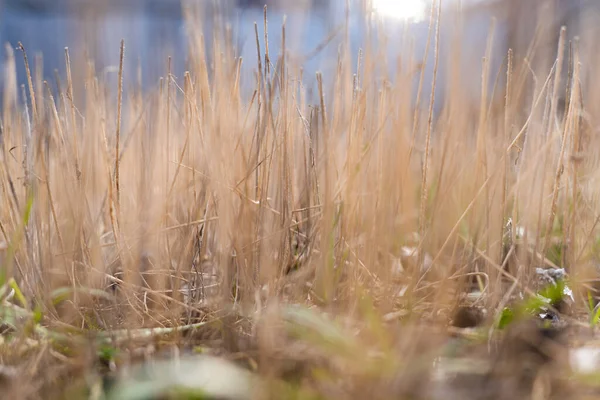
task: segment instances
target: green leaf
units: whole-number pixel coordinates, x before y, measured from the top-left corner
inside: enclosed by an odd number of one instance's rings
[[[515,316],[513,310],[507,307],[505,307],[502,311],[497,325],[499,329],[503,329],[506,327],[514,320]]]
[[[114,347],[104,343],[99,346],[98,355],[101,360],[107,362],[112,360],[116,357],[118,353],[118,349]]]
[[[600,320],[600,303],[596,308],[592,310],[593,312],[593,314],[591,320],[591,324],[592,326],[596,326]]]
[[[34,309],[32,317],[35,324],[39,324],[42,320],[43,316],[43,313],[41,308],[39,305]]]
[[[13,238],[9,243],[5,260],[5,265],[0,267],[0,287],[6,283],[7,276],[7,272],[12,270],[12,266],[17,249],[21,241],[27,225],[28,225],[34,200],[33,191],[30,191],[27,200],[26,206],[22,220],[22,224],[16,232]]]
[[[563,280],[558,280],[555,285],[550,284],[540,291],[539,295],[546,299],[550,300],[550,304],[556,304],[561,301],[564,297],[565,283]]]
[[[176,360],[155,361],[151,363],[133,366],[123,378],[119,379],[107,394],[107,400],[141,400],[153,398],[176,398],[199,399],[221,398],[245,400],[250,400],[254,389],[262,383],[257,376],[231,362],[219,358],[208,356],[185,356]],[[168,397],[175,394],[179,396]]]
[[[284,312],[284,317],[288,323],[288,327],[292,334],[301,339],[312,343],[325,351],[351,358],[360,354],[360,347],[353,337],[347,334],[334,322],[318,314],[312,310],[299,306],[288,306]]]
[[[29,309],[28,303],[25,297],[19,287],[14,278],[10,278],[9,282],[8,283],[9,287],[14,290],[14,295],[15,297],[19,302],[23,308],[28,309]]]
[[[113,296],[107,292],[103,291],[104,290],[82,287],[62,287],[56,289],[51,292],[51,297],[53,305],[57,305],[63,301],[70,297],[70,295],[76,292],[79,292],[84,294],[88,294],[92,296],[104,298],[112,302]]]

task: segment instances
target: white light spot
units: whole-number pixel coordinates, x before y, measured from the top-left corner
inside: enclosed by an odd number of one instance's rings
[[[425,18],[426,10],[426,0],[372,0],[373,9],[380,17],[416,22],[423,20]]]

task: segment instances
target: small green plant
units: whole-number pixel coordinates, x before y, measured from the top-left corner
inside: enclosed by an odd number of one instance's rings
[[[515,317],[514,315],[514,311],[510,308],[508,307],[504,307],[500,315],[500,317],[497,324],[497,328],[501,330],[507,327],[508,325],[512,323]]]
[[[547,306],[555,306],[564,299],[566,285],[563,279],[556,281],[556,284],[548,284],[539,291],[513,307],[505,307],[500,314],[496,327],[499,329],[504,329],[514,322],[546,311]]]
[[[592,294],[588,291],[587,295],[588,305],[588,310],[590,318],[589,321],[591,327],[596,327],[600,321],[600,302],[598,305],[594,305],[594,302]]]
[[[98,349],[98,356],[99,360],[107,364],[113,361],[119,353],[118,349],[110,345],[105,343],[101,343]]]

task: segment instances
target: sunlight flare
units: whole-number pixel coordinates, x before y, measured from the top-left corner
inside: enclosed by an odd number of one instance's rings
[[[426,6],[426,0],[372,0],[373,9],[378,15],[382,17],[415,22],[423,20],[425,18]]]

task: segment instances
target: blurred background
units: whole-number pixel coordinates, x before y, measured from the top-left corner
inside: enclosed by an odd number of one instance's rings
[[[14,48],[22,41],[32,64],[37,56],[42,55],[44,79],[53,80],[55,70],[62,76],[64,69],[64,48],[69,47],[73,62],[91,57],[96,62],[96,71],[106,77],[115,75],[118,64],[120,39],[124,39],[126,47],[126,78],[131,83],[140,81],[143,86],[151,85],[166,74],[167,56],[173,56],[172,70],[176,77],[181,77],[185,69],[187,42],[183,6],[190,3],[201,7],[204,17],[195,23],[203,29],[208,48],[215,30],[214,17],[216,10],[230,26],[238,54],[244,58],[244,67],[256,67],[254,23],[259,23],[259,35],[263,35],[263,5],[268,4],[270,51],[278,53],[283,17],[287,16],[288,46],[294,55],[314,55],[303,61],[305,76],[312,76],[319,69],[326,79],[333,74],[339,45],[344,36],[343,24],[348,17],[352,53],[355,58],[360,47],[364,47],[368,27],[365,21],[365,12],[374,11],[388,39],[389,69],[395,69],[395,57],[402,56],[406,48],[400,46],[407,34],[414,39],[415,58],[422,59],[426,47],[428,32],[430,0],[192,0],[188,3],[174,0],[0,0],[0,41]],[[472,77],[481,75],[481,66],[493,16],[496,20],[493,47],[491,54],[491,77],[497,74],[509,47],[513,48],[517,57],[523,57],[537,29],[541,29],[539,42],[548,48],[548,54],[537,54],[540,63],[553,62],[560,25],[568,24],[568,38],[583,34],[586,18],[594,22],[600,0],[443,0],[440,53],[444,61],[453,57],[460,57],[465,74],[472,74],[465,84],[465,92],[478,96],[481,81]],[[25,83],[22,56],[16,51],[19,83]],[[426,65],[426,77],[432,77],[433,44]],[[443,96],[447,71],[442,70],[439,79],[439,94]],[[450,44],[459,40],[460,54]],[[324,43],[328,43],[318,53],[313,51]]]

